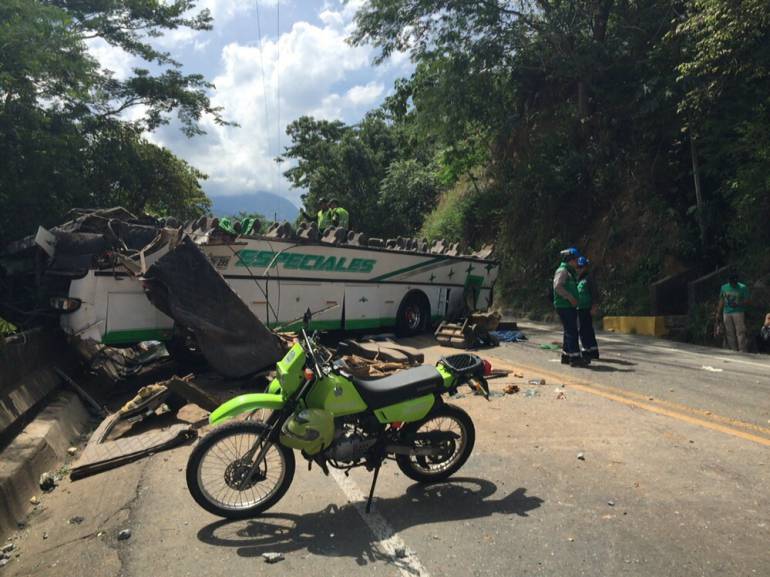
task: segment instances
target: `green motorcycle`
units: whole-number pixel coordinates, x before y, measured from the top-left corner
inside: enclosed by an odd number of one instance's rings
[[[277,365],[276,376],[265,393],[240,395],[221,405],[210,415],[209,422],[216,425],[243,414],[247,417],[217,427],[201,439],[190,455],[186,471],[187,486],[199,506],[218,516],[233,519],[249,518],[260,514],[278,502],[291,485],[295,470],[294,450],[298,450],[311,467],[315,463],[328,475],[330,466],[347,472],[358,466],[374,472],[367,507],[369,511],[380,467],[387,460],[395,460],[402,472],[415,481],[426,483],[443,480],[458,471],[468,458],[475,443],[475,428],[469,415],[458,407],[444,403],[442,396],[455,394],[459,385],[467,384],[489,399],[489,388],[484,376],[490,369],[489,363],[472,354],[458,354],[444,357],[434,366],[424,365],[377,379],[359,379],[348,373],[343,360],[332,362],[332,355],[317,343],[317,334],[310,337],[303,329],[300,338]],[[269,415],[263,422],[253,418],[260,409],[270,409]]]

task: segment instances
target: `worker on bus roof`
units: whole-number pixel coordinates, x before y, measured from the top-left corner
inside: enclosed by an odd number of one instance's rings
[[[336,198],[332,198],[329,202],[329,211],[333,224],[342,228],[349,229],[349,214],[347,210],[340,206]]]

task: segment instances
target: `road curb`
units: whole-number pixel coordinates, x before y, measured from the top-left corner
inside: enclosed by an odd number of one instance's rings
[[[7,533],[17,528],[17,523],[25,518],[30,508],[29,498],[41,492],[38,485],[40,475],[63,461],[72,442],[87,430],[90,419],[88,412],[78,397],[72,392],[62,392],[55,396],[45,409],[23,429],[9,445],[5,447],[0,455],[0,538],[5,537]]]

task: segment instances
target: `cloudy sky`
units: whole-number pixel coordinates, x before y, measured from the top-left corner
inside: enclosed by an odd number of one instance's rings
[[[162,128],[150,136],[151,140],[166,147],[209,175],[203,187],[210,196],[266,191],[282,194],[297,205],[302,191],[291,189],[273,159],[287,142],[285,126],[303,114],[355,123],[367,111],[380,104],[390,91],[396,78],[409,75],[413,67],[404,55],[398,55],[380,66],[372,66],[374,51],[368,47],[351,47],[346,42],[356,8],[365,0],[247,0],[199,0],[198,7],[211,9],[215,28],[210,32],[172,31],[155,42],[181,62],[186,73],[201,73],[217,86],[212,95],[213,105],[224,106],[224,117],[238,123],[239,127],[218,127],[208,121],[203,122],[207,135],[187,139],[173,124]],[[91,50],[102,63],[119,77],[125,77],[139,61],[97,40],[90,44]]]

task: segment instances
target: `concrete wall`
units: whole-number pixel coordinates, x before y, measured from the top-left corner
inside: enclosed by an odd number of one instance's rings
[[[64,336],[58,331],[52,330],[34,329],[6,339],[0,346],[0,436],[4,433],[42,400],[61,383],[61,379],[53,369],[57,366],[66,372],[76,364],[76,360],[65,340]]]

